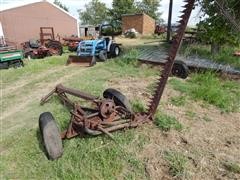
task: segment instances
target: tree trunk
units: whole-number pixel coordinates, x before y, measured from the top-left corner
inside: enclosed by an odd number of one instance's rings
[[[216,43],[212,43],[211,46],[211,54],[215,54],[214,55],[219,53],[220,49],[220,44]]]

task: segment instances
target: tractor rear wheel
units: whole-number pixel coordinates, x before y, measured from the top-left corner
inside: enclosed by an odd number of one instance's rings
[[[58,158],[62,155],[63,151],[62,139],[61,138],[59,128],[58,128],[53,116],[52,115],[50,112],[45,112],[41,114],[39,118],[39,126],[42,137],[44,144],[46,152],[47,157],[51,160],[54,160]]]
[[[110,55],[113,59],[114,58],[120,55],[121,48],[120,50],[120,48],[117,44],[113,43],[115,44],[111,44],[110,49]]]
[[[188,77],[189,71],[189,70],[186,64],[182,61],[176,60],[174,63],[173,67],[172,68],[172,75],[173,75],[180,78],[185,79]]]
[[[59,42],[54,42],[50,41],[46,46],[49,50],[50,55],[60,55],[61,56],[63,52],[63,48],[60,42],[58,43]]]
[[[113,99],[115,103],[117,106],[121,106],[125,108],[130,112],[132,112],[130,103],[129,102],[125,95],[124,95],[120,92],[117,90],[110,88],[106,89],[103,93],[103,97],[109,99]]]

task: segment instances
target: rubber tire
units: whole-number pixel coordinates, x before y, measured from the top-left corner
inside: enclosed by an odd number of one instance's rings
[[[132,112],[131,106],[128,100],[125,95],[124,95],[120,92],[115,89],[109,88],[107,89],[103,92],[103,97],[107,99],[113,99],[115,103],[117,106],[121,106],[125,108],[130,112]]]
[[[114,43],[115,44],[111,44],[110,49],[110,55],[113,59],[114,58],[120,55],[121,50],[119,46],[118,45]],[[117,47],[119,51],[117,52],[119,52],[117,55],[116,51],[116,49]]]
[[[76,47],[72,47],[68,46],[68,50],[71,52],[76,52],[77,50],[77,45]]]
[[[49,42],[47,46],[47,48],[59,49],[58,50],[58,54],[54,54],[57,55],[61,56],[63,52],[63,48],[61,44],[56,42]]]
[[[53,160],[57,159],[62,156],[63,152],[63,147],[59,129],[54,119],[54,118],[50,112],[45,112],[41,114],[39,118],[39,126],[43,141],[46,152],[46,154],[49,160]]]
[[[8,69],[9,67],[9,63],[7,62],[0,62],[0,69]]]
[[[180,78],[185,79],[187,78],[189,73],[189,69],[186,64],[182,61],[176,60],[174,63],[173,67],[172,68],[172,75],[173,75]]]
[[[13,63],[14,68],[19,68],[24,66],[24,65],[22,60],[18,60],[16,61],[15,61],[14,65]]]
[[[106,51],[102,50],[99,52],[99,59],[102,61],[106,61],[107,59],[107,55]]]

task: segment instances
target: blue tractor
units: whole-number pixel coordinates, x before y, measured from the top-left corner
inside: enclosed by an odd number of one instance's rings
[[[107,24],[105,25],[100,25],[99,30],[100,34],[98,39],[92,40],[86,40],[79,42],[79,44],[77,50],[77,55],[73,56],[69,56],[67,63],[67,64],[74,63],[78,63],[83,65],[92,66],[97,63],[96,62],[96,58],[102,61],[106,61],[109,58],[113,58],[118,57],[121,51],[120,46],[120,44],[118,44],[114,41],[114,37],[115,35],[119,35],[121,33],[115,33],[112,25]]]

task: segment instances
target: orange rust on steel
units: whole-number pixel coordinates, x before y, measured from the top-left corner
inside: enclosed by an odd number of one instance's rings
[[[180,21],[177,21],[181,24],[178,27],[177,34],[173,40],[171,47],[169,51],[168,56],[166,59],[167,62],[166,62],[162,71],[161,70],[161,74],[157,84],[156,83],[156,88],[153,95],[150,99],[150,100],[147,113],[148,114],[151,116],[155,116],[153,115],[155,114],[161,98],[165,87],[169,76],[171,72],[172,67],[174,63],[175,58],[181,43],[184,33],[194,5],[195,1],[196,0],[186,0],[183,2],[186,2],[186,5],[182,6],[184,7],[183,14]]]
[[[97,99],[97,97],[87,94],[78,90],[65,87],[61,84],[60,84],[56,86],[56,91],[60,93],[64,93],[63,92],[77,97],[82,98],[86,100],[90,100],[93,101]]]
[[[72,107],[74,107],[74,103],[69,99],[68,98],[65,93],[58,93],[58,95],[62,101],[65,107],[66,103],[68,103],[66,104]]]
[[[101,125],[106,126],[113,126],[125,123],[129,123],[131,121],[129,120],[119,120],[119,119],[118,117],[118,121],[106,122],[101,122]]]
[[[98,126],[98,130],[99,130],[110,137],[110,138],[114,140],[114,139],[113,135],[108,132],[107,130],[100,126]]]
[[[50,97],[51,96],[56,92],[56,91],[55,87],[53,90],[41,99],[40,104],[41,105],[42,105],[47,102],[47,101]]]

